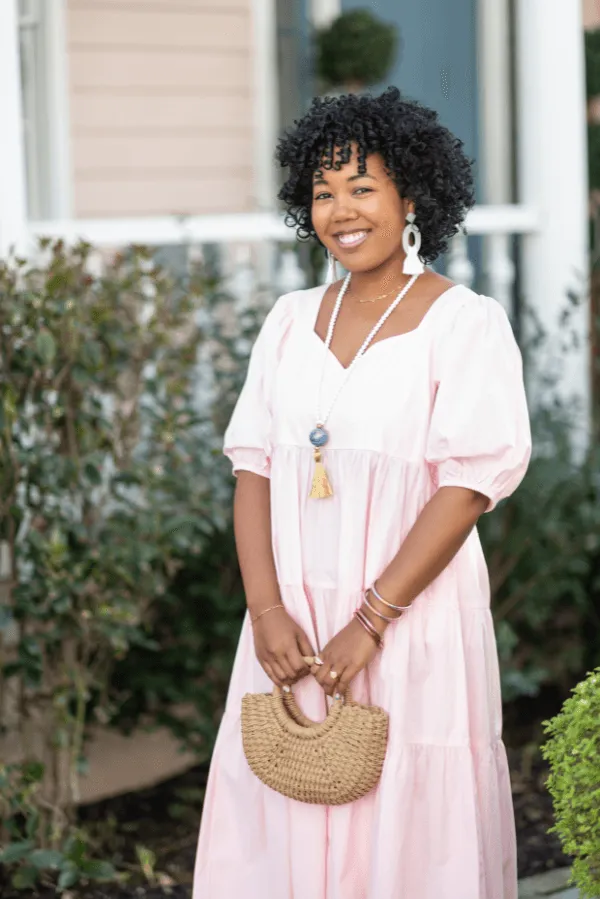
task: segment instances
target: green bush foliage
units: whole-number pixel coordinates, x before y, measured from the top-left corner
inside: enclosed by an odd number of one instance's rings
[[[579,888],[582,899],[596,899],[600,894],[600,668],[596,668],[572,690],[572,695],[565,702],[560,713],[545,724],[545,732],[550,737],[542,747],[543,757],[551,764],[547,786],[553,801],[556,823],[551,830],[558,833],[564,852],[574,858],[572,878]]]
[[[365,87],[381,82],[385,77],[393,64],[398,44],[398,36],[396,28],[393,24],[383,22],[366,9],[358,9],[343,13],[327,28],[318,32],[316,38],[316,71],[318,77],[326,88]]]
[[[589,186],[591,190],[596,191],[600,190],[600,123],[588,123],[587,129],[588,139],[588,170]]]
[[[78,874],[71,854],[78,775],[85,763],[85,726],[91,715],[102,723],[113,717],[115,697],[107,689],[114,665],[134,647],[159,650],[152,637],[153,606],[177,575],[183,554],[194,557],[222,518],[220,496],[214,494],[206,474],[212,457],[209,431],[198,409],[195,375],[203,335],[196,323],[207,285],[203,276],[175,279],[140,248],[105,261],[97,275],[97,256],[87,244],[70,249],[44,240],[33,263],[13,259],[0,264],[0,540],[9,564],[8,578],[0,586],[0,698],[14,697],[10,729],[18,734],[26,766],[35,766],[35,779],[21,767],[0,766],[3,783],[0,834],[5,860],[19,861],[16,880],[42,873],[41,855],[36,863],[21,857],[15,846],[32,840],[37,848],[61,853],[69,885],[97,870],[77,847]]]
[[[206,293],[205,335],[210,351],[208,359],[215,381],[215,397],[211,417],[218,444],[206,469],[212,496],[216,498],[220,513],[214,532],[204,543],[200,552],[181,552],[178,558],[179,570],[162,595],[156,598],[148,644],[134,647],[115,666],[109,690],[114,711],[112,723],[128,730],[147,717],[170,728],[186,748],[197,753],[199,761],[206,761],[210,756],[221,716],[245,607],[245,597],[237,560],[232,519],[234,481],[230,463],[221,453],[222,436],[245,377],[249,353],[266,310],[258,300],[252,308],[231,316],[231,298],[217,287]]]
[[[578,451],[572,439],[582,415],[580,405],[559,391],[562,374],[561,360],[578,349],[571,323],[580,301],[574,294],[568,298],[562,313],[558,338],[551,342],[538,323],[537,332],[524,349],[529,374],[537,380],[537,399],[530,406],[534,451],[526,477],[517,491],[493,513],[482,517],[478,525],[490,572],[492,605],[501,664],[503,695],[505,703],[523,696],[537,696],[542,688],[551,688],[561,697],[588,668],[600,662],[600,454],[599,441],[592,439],[585,452]]]
[[[585,52],[586,74],[586,82],[587,96],[590,97],[600,95],[600,29],[585,31]]]

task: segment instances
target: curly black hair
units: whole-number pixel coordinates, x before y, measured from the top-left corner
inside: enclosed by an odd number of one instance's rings
[[[308,112],[278,140],[275,157],[280,166],[289,168],[289,174],[278,195],[287,207],[286,222],[297,229],[297,236],[301,241],[316,237],[311,215],[313,173],[321,167],[338,169],[351,158],[351,144],[356,143],[358,151],[358,171],[364,174],[367,154],[379,152],[402,197],[412,200],[415,204],[416,222],[421,231],[422,242],[419,256],[429,264],[446,250],[450,239],[456,234],[474,200],[472,164],[463,151],[463,143],[439,122],[437,113],[415,101],[404,99],[396,87],[388,87],[380,96],[350,94],[334,97],[314,98]]]

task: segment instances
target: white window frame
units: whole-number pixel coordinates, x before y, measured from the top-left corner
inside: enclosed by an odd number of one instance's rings
[[[32,220],[64,219],[72,216],[72,191],[68,89],[68,71],[65,0],[18,0],[22,90],[23,131],[26,177],[27,209],[28,218]]]

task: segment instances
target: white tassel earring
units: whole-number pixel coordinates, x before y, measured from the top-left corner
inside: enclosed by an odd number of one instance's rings
[[[327,250],[327,267],[326,282],[331,283],[335,282],[338,278],[337,271],[336,260],[334,256]]]
[[[403,273],[410,275],[420,274],[424,272],[424,265],[418,255],[421,245],[421,234],[419,229],[414,223],[416,217],[414,213],[409,212],[406,217],[407,223],[403,232],[402,243],[405,254],[405,258],[403,266]],[[413,242],[409,241],[412,235]]]

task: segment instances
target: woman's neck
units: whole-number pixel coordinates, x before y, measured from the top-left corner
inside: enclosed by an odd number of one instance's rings
[[[375,269],[368,271],[352,273],[350,283],[350,291],[357,297],[365,297],[382,294],[396,289],[401,290],[411,277],[403,273],[404,256],[402,258],[390,260]]]

